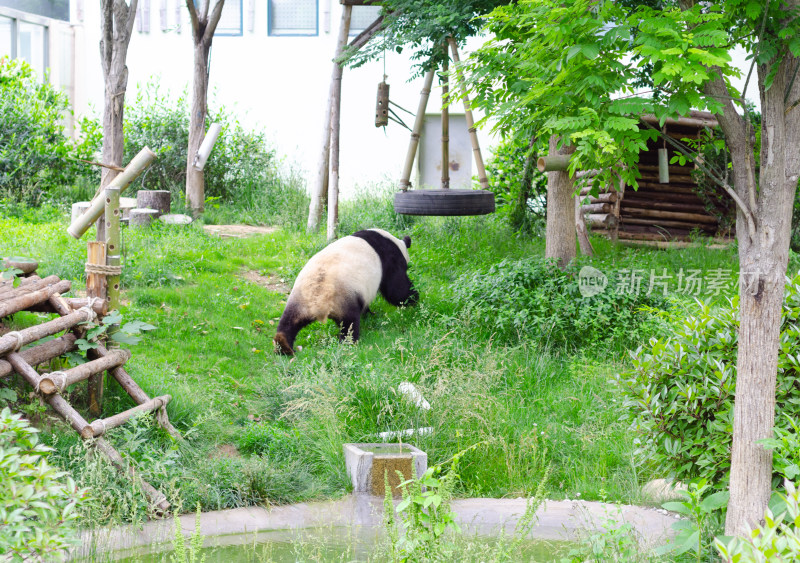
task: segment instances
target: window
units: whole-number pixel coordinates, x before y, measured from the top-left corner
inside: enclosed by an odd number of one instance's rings
[[[36,72],[40,80],[43,78],[45,69],[47,65],[45,52],[46,44],[46,29],[44,26],[19,20],[18,25],[18,32],[17,57],[26,61]]]
[[[350,30],[350,35],[356,35],[362,32],[377,19],[380,15],[381,10],[380,6],[353,6],[352,8]]]
[[[11,18],[0,16],[0,58],[7,56],[14,58],[16,53],[16,47],[14,39],[14,25],[15,21]]]
[[[318,0],[269,0],[268,20],[268,35],[302,35],[311,36],[318,35]]]
[[[242,0],[226,0],[221,15],[220,20],[215,31],[215,36],[239,36],[243,35],[243,19]]]
[[[69,21],[69,0],[0,0],[0,6],[11,8],[28,13],[65,21]]]

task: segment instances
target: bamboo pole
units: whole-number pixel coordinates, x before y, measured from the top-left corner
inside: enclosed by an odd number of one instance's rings
[[[106,265],[112,267],[119,268],[121,261],[120,253],[121,249],[120,214],[120,189],[115,187],[109,187],[105,189],[106,206],[105,210],[106,232],[107,236],[106,247]],[[110,274],[107,279],[107,293],[109,305],[109,309],[114,310],[119,308],[120,274]]]
[[[537,161],[537,168],[540,172],[561,171],[567,170],[571,155],[562,155],[555,154],[538,157]]]
[[[473,151],[473,155],[478,173],[479,182],[483,190],[488,189],[488,180],[478,138],[470,103],[461,70],[459,66],[460,58],[458,53],[456,41],[451,37],[447,39],[450,45],[456,72],[456,78],[459,85],[464,106],[465,116]]]
[[[441,129],[441,189],[449,189],[450,185],[449,166],[449,109],[448,105],[449,101],[449,77],[448,75],[449,63],[446,56],[442,66],[441,84],[442,90]],[[447,45],[444,46],[445,55],[447,55]]]
[[[415,120],[410,137],[409,145],[401,176],[399,183],[399,188],[403,191],[407,191],[410,185],[410,178],[424,122],[424,117],[433,81],[435,71],[432,69],[426,73]]]
[[[340,127],[341,113],[341,94],[343,71],[342,66],[337,63],[335,74],[333,79],[334,93],[332,100],[330,127],[331,127],[328,199],[327,230],[327,241],[332,242],[336,237],[336,229],[338,224],[339,176]],[[349,32],[352,10],[352,6],[345,6],[343,12],[339,46],[337,44],[336,61],[340,58]],[[340,41],[343,36],[345,41]]]
[[[131,357],[131,353],[127,350],[113,350],[108,355],[96,360],[90,361],[65,371],[45,374],[40,378],[40,391],[46,395],[50,395],[56,393],[61,393],[68,387],[80,381],[87,379],[91,376],[101,373],[108,369],[122,365]]]
[[[145,147],[128,163],[123,172],[117,175],[111,182],[108,187],[118,187],[122,193],[141,173],[152,161],[156,155],[149,148]],[[103,213],[105,205],[105,194],[101,192],[92,201],[90,207],[67,228],[67,233],[79,240],[86,231]]]
[[[0,318],[22,311],[34,305],[47,301],[52,294],[57,293],[65,293],[71,289],[71,282],[67,280],[63,280],[51,286],[9,299],[5,299],[0,302]]]
[[[0,355],[17,350],[22,346],[71,328],[79,323],[93,321],[95,317],[94,312],[87,309],[81,309],[65,316],[37,325],[16,332],[8,333],[0,338]]]
[[[27,364],[31,366],[36,366],[42,363],[47,362],[74,349],[77,336],[71,333],[65,335],[19,352],[21,359]],[[0,378],[6,377],[14,372],[12,365],[6,360],[0,358]]]
[[[164,395],[152,399],[147,402],[107,418],[95,420],[83,430],[82,435],[84,439],[101,436],[110,429],[120,426],[139,413],[151,412],[164,407],[171,399],[171,395]]]

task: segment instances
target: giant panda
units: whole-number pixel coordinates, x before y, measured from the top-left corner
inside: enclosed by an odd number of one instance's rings
[[[331,317],[340,327],[340,340],[345,339],[349,333],[355,343],[360,337],[360,318],[367,310],[379,291],[388,302],[396,306],[416,303],[418,294],[407,274],[411,239],[407,235],[402,241],[382,229],[362,230],[333,242],[310,259],[302,269],[297,277],[280,320],[274,340],[277,345],[277,351],[285,355],[294,355],[294,342],[299,331],[314,321],[324,322]]]

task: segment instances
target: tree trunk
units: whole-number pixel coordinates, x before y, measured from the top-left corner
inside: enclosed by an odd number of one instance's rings
[[[195,218],[204,211],[204,171],[194,168],[195,157],[205,134],[205,127],[208,85],[208,57],[211,45],[205,45],[201,40],[200,44],[195,44],[194,55],[193,88],[190,117],[186,180],[186,201]]]
[[[762,521],[771,493],[772,453],[756,442],[772,437],[775,414],[775,398],[782,304],[790,238],[792,208],[800,170],[800,156],[796,148],[800,143],[800,112],[791,110],[790,104],[800,97],[800,82],[793,81],[794,70],[799,62],[788,54],[779,67],[770,90],[762,88],[770,68],[765,64],[758,68],[762,113],[762,138],[760,176],[756,184],[754,153],[754,136],[750,124],[737,114],[721,80],[710,83],[705,90],[724,102],[724,113],[718,117],[732,155],[734,186],[742,205],[737,207],[737,233],[740,263],[740,318],[730,482],[730,495],[726,523],[726,535],[745,535]]]
[[[186,176],[186,202],[195,218],[204,211],[204,172],[194,167],[195,157],[205,135],[205,122],[207,111],[207,97],[209,82],[209,56],[215,30],[221,16],[224,0],[217,0],[209,15],[210,0],[206,0],[197,5],[194,0],[186,0],[186,5],[190,16],[194,50],[193,90],[191,103]]]
[[[567,171],[548,171],[547,193],[546,242],[545,257],[557,259],[559,267],[564,268],[576,257],[576,236],[575,227],[574,184]],[[570,146],[557,150],[557,137],[550,137],[549,155],[571,155],[575,148]]]
[[[102,160],[104,164],[121,167],[124,149],[123,120],[124,98],[127,86],[128,72],[126,65],[127,52],[137,8],[138,0],[130,0],[130,6],[123,0],[102,0],[100,55],[105,88],[104,93]],[[101,188],[107,186],[119,172],[111,168],[101,167]]]

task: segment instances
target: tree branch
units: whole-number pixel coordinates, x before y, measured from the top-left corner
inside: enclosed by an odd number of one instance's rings
[[[200,38],[200,23],[198,17],[197,9],[194,4],[194,0],[186,0],[186,4],[190,15],[190,24],[192,28],[192,33],[195,38]]]
[[[101,6],[102,14],[102,38],[100,43],[101,57],[101,63],[105,77],[110,73],[110,68],[113,50],[113,4],[114,0],[102,0]]]
[[[130,0],[130,5],[127,9],[126,20],[124,28],[126,31],[126,37],[130,37],[132,33],[134,23],[136,16],[138,4],[138,0]],[[124,4],[124,1],[121,3]]]
[[[220,19],[225,0],[217,0],[217,1],[207,21],[206,28],[203,35],[203,42],[206,43],[210,42],[213,37],[215,31]]]

